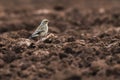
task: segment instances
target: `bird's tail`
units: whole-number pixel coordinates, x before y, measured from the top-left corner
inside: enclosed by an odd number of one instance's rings
[[[31,39],[32,39],[38,36],[37,34],[33,34],[28,38]]]

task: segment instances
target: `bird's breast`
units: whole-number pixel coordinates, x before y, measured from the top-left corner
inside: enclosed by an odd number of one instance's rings
[[[41,32],[41,36],[46,36],[48,32],[48,26],[47,25],[42,28],[43,32]]]

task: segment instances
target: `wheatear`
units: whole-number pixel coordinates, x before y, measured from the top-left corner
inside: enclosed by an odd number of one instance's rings
[[[29,39],[33,39],[32,38],[40,36],[41,37],[45,37],[47,35],[48,31],[48,21],[49,23],[48,19],[43,19],[41,23],[34,32],[29,38]]]

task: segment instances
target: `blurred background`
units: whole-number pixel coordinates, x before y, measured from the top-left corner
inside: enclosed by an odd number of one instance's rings
[[[47,18],[51,20],[50,26],[55,27],[63,26],[65,24],[61,25],[59,21],[58,26],[55,22],[56,18],[60,18],[65,19],[65,21],[73,22],[74,23],[75,21],[75,24],[80,24],[84,22],[84,23],[87,21],[81,21],[81,17],[79,16],[84,16],[84,17],[90,14],[93,15],[98,12],[99,13],[104,13],[108,11],[115,12],[119,12],[120,10],[120,5],[119,7],[120,1],[118,0],[83,0],[64,0],[29,0],[12,0],[10,1],[0,0],[0,33],[1,33],[9,31],[20,30],[20,29],[33,30],[35,25],[36,26],[41,23],[40,22],[42,19]],[[72,16],[73,20],[71,20],[67,17],[69,17]],[[80,19],[75,19],[78,17]],[[73,10],[77,10],[76,12]],[[60,29],[63,30],[65,29]],[[93,11],[95,12],[92,12]],[[76,22],[77,20],[77,23]]]
[[[68,11],[69,13],[69,9],[76,9],[81,13],[83,13],[83,15],[87,13],[91,13],[91,10],[94,10],[94,14],[96,12],[103,12],[103,13],[107,10],[112,12],[116,11],[119,12],[120,10],[120,5],[119,7],[120,1],[120,0],[88,0],[59,0],[61,1],[57,0],[14,0],[8,1],[4,0],[0,0],[0,33],[5,32],[9,30],[13,30],[24,29],[22,28],[30,30],[34,28],[32,27],[35,26],[39,24],[41,20],[41,19],[45,18],[49,18],[51,16],[51,23],[53,19],[54,20],[55,15],[52,15],[53,14],[60,14],[55,16],[59,16],[58,17],[63,15]],[[32,26],[30,27],[26,27],[26,25]],[[82,14],[78,14],[78,16],[80,15]],[[51,26],[55,26],[53,25],[51,24]],[[9,26],[9,28],[5,28]],[[74,12],[73,10],[72,12]],[[51,15],[49,15],[50,13]],[[67,16],[66,18],[68,18]]]
[[[88,8],[86,9],[93,8],[97,8],[95,9],[103,7],[109,9],[114,8],[118,8],[119,6],[120,1],[118,0],[99,0],[101,1],[95,0],[90,0],[92,1],[88,0],[73,0],[75,1],[71,0],[60,0],[62,1],[56,0],[34,0],[36,1],[32,0],[14,0],[8,1],[4,0],[0,0],[0,8],[12,10],[17,9],[28,9],[26,8],[31,9],[39,9],[46,8],[50,9],[48,8],[52,9],[57,6],[60,5],[66,8],[78,7],[82,9],[83,8]]]

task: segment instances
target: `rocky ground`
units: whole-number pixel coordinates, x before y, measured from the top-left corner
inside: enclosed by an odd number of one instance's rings
[[[5,2],[4,0],[0,0],[0,39],[0,80],[119,80],[120,78],[120,5],[119,7],[120,1],[118,0],[110,0],[112,1],[106,0],[102,1],[94,0],[91,1],[87,0],[74,0],[76,1],[70,0],[68,3],[67,0],[61,0],[61,2],[58,0],[38,0],[34,1],[24,0],[13,0],[10,2]],[[50,19],[49,26],[49,32],[55,35],[42,42],[36,43],[39,39],[38,38],[34,40],[29,40],[28,38],[44,18]]]

